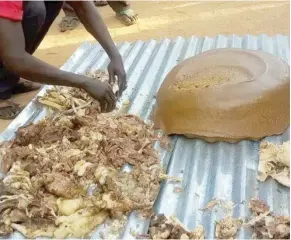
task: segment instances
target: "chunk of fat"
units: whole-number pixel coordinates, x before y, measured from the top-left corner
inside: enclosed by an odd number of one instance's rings
[[[64,199],[60,198],[57,200],[57,204],[59,212],[62,215],[68,216],[71,215],[77,211],[82,208],[83,204],[83,200],[82,198],[72,199]]]
[[[81,160],[77,162],[74,167],[74,172],[77,173],[78,176],[83,176],[88,166],[89,167],[93,164],[88,162],[87,162],[83,160]]]
[[[56,224],[59,225],[59,226],[54,233],[54,237],[57,238],[66,238],[71,236],[78,237],[86,237],[93,231],[95,227],[105,222],[105,221],[108,217],[108,213],[104,211],[100,212],[96,211],[96,209],[92,208],[88,209],[82,209],[69,216],[61,216],[56,219]]]

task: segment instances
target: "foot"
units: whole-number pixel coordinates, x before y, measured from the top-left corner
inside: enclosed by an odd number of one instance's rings
[[[73,16],[65,16],[65,18],[64,16],[59,24],[59,27],[61,32],[64,32],[68,30],[74,30],[80,23],[80,22],[78,18],[79,17]]]
[[[21,107],[17,104],[9,100],[1,100],[0,103],[0,119],[13,119],[22,111],[23,107]]]
[[[107,1],[105,0],[96,0],[95,2],[94,0],[94,4],[96,7],[100,7],[108,5]]]
[[[36,90],[40,89],[42,85],[41,84],[33,83],[29,81],[22,79],[17,84],[12,90],[12,93],[13,95],[25,93],[31,92]]]
[[[138,19],[138,14],[137,14],[131,9],[126,9],[128,10],[124,10],[116,14],[116,16],[121,22],[123,24],[127,26],[133,25]]]

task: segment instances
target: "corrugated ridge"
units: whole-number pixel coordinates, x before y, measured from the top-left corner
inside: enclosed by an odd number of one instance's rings
[[[201,140],[187,139],[183,137],[173,137],[173,148],[171,153],[159,148],[158,143],[156,146],[160,151],[161,160],[165,169],[170,176],[182,177],[182,184],[164,183],[155,205],[155,210],[160,213],[164,213],[168,215],[176,215],[190,230],[199,224],[203,224],[206,229],[208,238],[214,237],[215,221],[224,216],[221,212],[203,212],[198,210],[214,197],[231,201],[237,204],[233,212],[236,217],[249,215],[247,204],[248,200],[253,197],[259,197],[267,201],[275,212],[282,214],[289,214],[289,189],[282,187],[274,181],[270,180],[260,185],[256,180],[258,157],[258,143],[249,141],[243,141],[235,145],[224,143],[209,144]],[[194,36],[187,39],[178,36],[175,40],[166,39],[160,41],[150,40],[146,42],[140,41],[133,43],[124,42],[118,45],[119,50],[124,59],[124,63],[128,78],[128,88],[122,97],[121,102],[126,99],[130,100],[129,112],[139,115],[145,119],[149,119],[155,104],[154,96],[168,72],[178,63],[184,59],[214,48],[224,48],[229,47],[259,50],[271,53],[280,57],[289,64],[289,37],[280,35],[270,37],[263,34],[259,36],[246,35],[242,37],[235,35],[218,35],[214,38],[206,37],[199,38]],[[84,73],[88,70],[92,71],[101,68],[105,68],[109,61],[103,49],[98,45],[83,43],[61,69],[78,73]],[[13,133],[16,128],[32,120],[37,121],[47,113],[33,101],[6,130],[1,134],[0,139],[4,140],[13,137]],[[124,238],[129,239],[134,237],[130,234],[130,228],[134,229],[139,233],[146,233],[149,221],[139,219],[135,214],[131,214],[128,224],[123,234]],[[271,142],[280,143],[289,139],[289,128],[283,135],[268,138]],[[238,238],[250,238],[250,233],[246,230],[241,230]],[[174,190],[177,186],[182,187],[184,192],[175,194]]]

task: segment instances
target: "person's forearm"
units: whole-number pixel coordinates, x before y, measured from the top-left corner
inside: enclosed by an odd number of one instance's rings
[[[4,62],[5,65],[9,70],[14,72],[24,79],[28,79],[31,81],[40,83],[44,84],[55,85],[60,85],[65,86],[83,88],[85,79],[79,75],[70,73],[59,69],[48,64],[30,55],[31,54],[24,53],[24,55],[20,57],[15,57],[8,59]]]
[[[93,3],[94,2],[86,1],[71,1],[73,2],[69,2],[69,3],[74,9],[78,17],[85,27],[88,32],[99,42],[106,52],[111,59],[116,56],[120,56],[118,51],[112,39],[104,22],[102,18],[96,9]]]

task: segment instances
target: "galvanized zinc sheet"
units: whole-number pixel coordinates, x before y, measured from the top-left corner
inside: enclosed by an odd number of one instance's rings
[[[257,197],[267,202],[275,213],[289,215],[289,188],[283,187],[273,180],[269,180],[264,183],[259,183],[256,179],[257,174],[259,142],[243,141],[237,144],[220,143],[210,144],[201,140],[189,139],[182,137],[172,137],[172,151],[168,152],[156,146],[160,153],[161,161],[168,174],[183,179],[182,183],[164,183],[155,205],[156,212],[176,216],[190,229],[194,229],[198,224],[202,224],[206,229],[208,238],[214,238],[215,222],[223,217],[226,213],[218,211],[203,212],[198,210],[214,198],[231,201],[235,204],[234,217],[245,217],[250,216],[247,204],[250,198]],[[179,37],[173,40],[167,39],[160,41],[151,40],[147,41],[138,41],[134,43],[123,42],[118,47],[123,59],[128,78],[128,88],[120,101],[130,100],[129,112],[140,116],[146,120],[150,118],[155,102],[155,95],[166,75],[172,68],[182,60],[210,49],[232,47],[265,51],[278,56],[289,64],[289,37],[280,35],[270,37],[265,35],[255,36],[218,35],[214,38],[206,37],[199,38],[195,37],[185,38]],[[78,73],[105,67],[108,63],[108,58],[100,45],[84,42],[61,69]],[[46,111],[34,99],[0,136],[0,140],[7,140],[12,138],[16,129],[32,121],[36,122],[46,115]],[[145,219],[141,219],[134,212],[130,217],[123,233],[119,238],[134,239],[132,232],[142,234],[147,232],[149,221]],[[270,142],[279,143],[289,140],[289,129],[283,135],[268,138]],[[250,238],[251,233],[243,228],[239,233],[238,238]],[[174,193],[177,187],[181,187],[184,191],[180,193]],[[95,232],[92,238],[99,238],[99,232]],[[41,96],[49,86],[47,86],[40,92]],[[18,234],[14,234],[12,238],[22,237]]]

